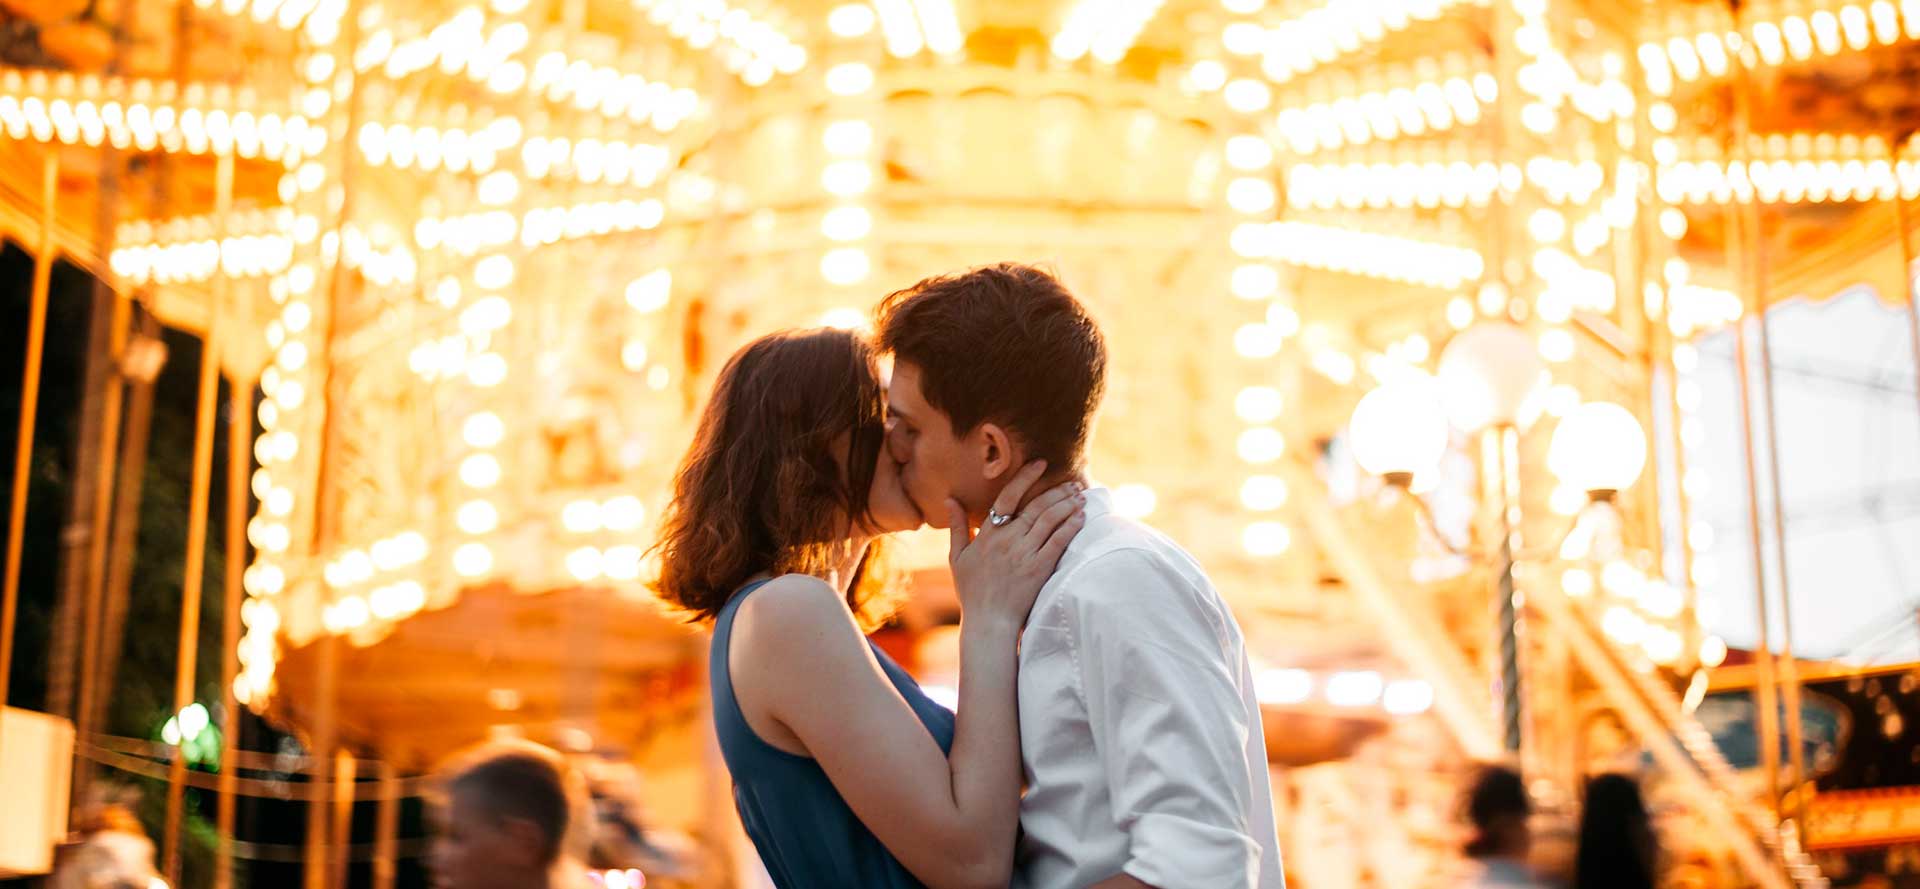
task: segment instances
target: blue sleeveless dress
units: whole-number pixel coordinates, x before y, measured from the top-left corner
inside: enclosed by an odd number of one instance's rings
[[[710,653],[710,681],[715,727],[723,756],[734,783],[734,797],[740,817],[774,883],[781,889],[905,889],[922,886],[857,817],[813,758],[795,755],[769,745],[747,724],[732,689],[728,655],[733,620],[740,604],[766,580],[744,586],[722,609],[715,622]],[[954,727],[954,713],[927,697],[912,677],[869,641],[883,670],[943,750],[950,753]]]

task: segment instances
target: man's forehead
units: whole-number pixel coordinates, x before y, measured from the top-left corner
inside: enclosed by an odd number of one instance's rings
[[[905,363],[896,363],[887,388],[888,405],[891,412],[903,415],[912,415],[923,410],[924,402],[920,392],[917,368]]]

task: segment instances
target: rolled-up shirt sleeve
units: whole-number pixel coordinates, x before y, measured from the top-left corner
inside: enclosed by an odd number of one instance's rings
[[[1251,835],[1252,783],[1267,778],[1250,774],[1245,748],[1251,728],[1238,670],[1237,634],[1229,635],[1201,593],[1162,557],[1142,550],[1119,550],[1097,557],[1076,571],[1068,617],[1095,750],[1107,775],[1117,827],[1128,835],[1128,859],[1123,872],[1161,889],[1225,889],[1258,885],[1261,847]]]

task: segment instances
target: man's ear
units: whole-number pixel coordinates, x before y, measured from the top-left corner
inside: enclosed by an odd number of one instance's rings
[[[548,839],[545,832],[533,821],[524,817],[507,816],[500,819],[499,827],[508,847],[507,854],[518,864],[528,868],[541,867],[545,862],[548,849]]]
[[[983,422],[979,428],[983,448],[982,461],[982,474],[987,481],[1004,482],[1023,465],[1024,461],[1016,440],[1006,428],[992,422]]]

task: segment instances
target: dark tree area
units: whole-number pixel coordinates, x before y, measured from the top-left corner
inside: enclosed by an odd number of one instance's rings
[[[155,383],[151,426],[118,665],[106,694],[105,734],[157,741],[172,707],[188,523],[201,342],[191,335],[165,328],[161,333],[168,357]],[[57,606],[59,543],[75,473],[75,438],[82,400],[92,278],[82,270],[60,263],[52,275],[30,481],[18,617],[7,704],[34,710],[46,710],[50,648]],[[232,404],[224,382],[219,397],[194,698],[218,715],[224,574],[225,426]],[[0,254],[0,443],[4,443],[4,490],[11,491],[30,307],[33,258],[10,244]],[[304,832],[304,807],[294,801],[240,799],[237,832],[242,840],[267,846],[298,847]],[[213,794],[189,790],[183,833],[183,887],[210,886],[215,836]],[[166,782],[102,767],[96,779],[137,792],[137,813],[157,844],[163,830]],[[245,750],[300,753],[292,739],[242,710],[239,743]],[[238,861],[235,885],[287,885],[298,879],[297,865]],[[303,790],[289,773],[283,785],[294,798]],[[32,886],[37,881],[0,881],[0,886]],[[251,412],[252,397],[242,397],[237,409]]]

